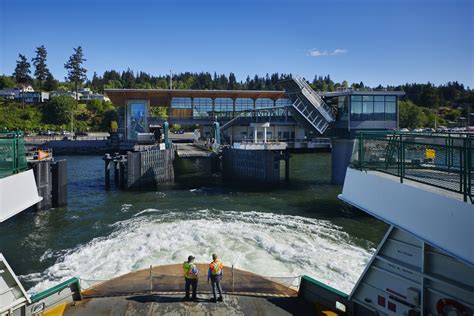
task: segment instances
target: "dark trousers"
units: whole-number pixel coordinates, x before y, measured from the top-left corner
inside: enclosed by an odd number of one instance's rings
[[[185,278],[185,297],[189,298],[190,286],[192,286],[192,298],[196,298],[197,285],[198,281],[197,279],[193,279]]]
[[[219,297],[222,297],[222,288],[220,282],[222,278],[221,274],[217,276],[211,276],[211,283],[212,291],[214,299],[217,299],[216,292],[216,288],[219,293]]]

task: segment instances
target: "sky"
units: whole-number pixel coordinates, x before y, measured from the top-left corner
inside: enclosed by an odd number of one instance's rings
[[[457,81],[474,89],[474,59],[473,55],[474,27],[474,0],[333,0],[326,1],[284,0],[243,0],[239,1],[143,0],[0,0],[0,74],[12,74],[19,52],[32,59],[36,46],[44,45],[48,51],[48,66],[56,78],[63,80],[65,75],[64,64],[73,51],[73,47],[82,46],[87,60],[85,64],[90,79],[94,71],[100,74],[109,69],[143,71],[156,75],[188,71],[199,72],[235,73],[238,80],[245,80],[246,76],[261,75],[274,72],[299,74],[310,80],[316,75],[330,75],[334,81],[361,82],[369,86],[402,84],[409,82],[444,84],[449,81]]]

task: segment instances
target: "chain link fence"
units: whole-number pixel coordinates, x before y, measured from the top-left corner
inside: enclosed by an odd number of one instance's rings
[[[374,170],[390,174],[399,177],[401,182],[406,179],[436,187],[462,194],[466,202],[469,198],[473,202],[474,191],[473,182],[474,160],[474,135],[468,133],[452,135],[448,134],[429,134],[407,133],[359,132],[357,137],[352,158],[352,166],[357,169],[366,170]]]

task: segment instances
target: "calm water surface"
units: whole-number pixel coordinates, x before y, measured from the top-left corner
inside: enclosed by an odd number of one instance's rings
[[[174,184],[147,191],[122,192],[113,188],[109,191],[104,190],[103,162],[99,156],[64,156],[68,161],[68,206],[43,212],[27,212],[0,225],[0,249],[30,292],[37,292],[73,276],[79,277],[84,283],[108,279],[116,275],[158,264],[182,262],[191,252],[199,261],[208,261],[211,252],[218,252],[225,263],[268,276],[282,276],[287,277],[308,274],[339,289],[349,292],[365,266],[386,229],[386,225],[344,204],[336,198],[343,187],[330,185],[330,153],[293,154],[291,161],[291,183],[272,190],[255,187],[222,186],[219,175],[196,176],[192,175],[179,176]]]

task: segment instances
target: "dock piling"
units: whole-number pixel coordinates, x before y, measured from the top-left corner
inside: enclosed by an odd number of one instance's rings
[[[103,158],[103,159],[105,163],[105,185],[106,189],[110,188],[110,170],[109,166],[112,159],[111,155],[107,153]]]
[[[119,183],[119,165],[117,161],[115,159],[114,162],[114,181],[116,185]]]

